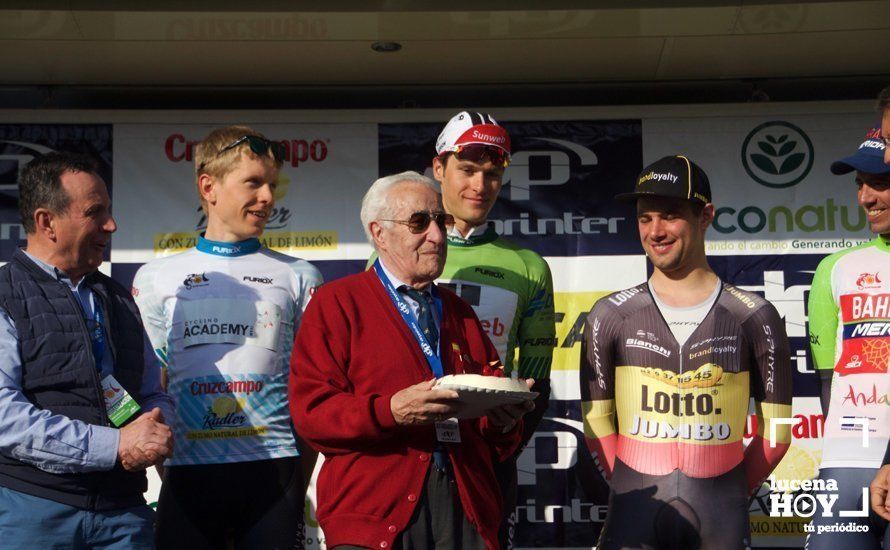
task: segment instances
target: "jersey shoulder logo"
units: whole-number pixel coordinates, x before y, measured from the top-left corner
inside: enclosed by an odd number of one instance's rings
[[[724,288],[729,295],[733,297],[747,309],[752,310],[756,308],[758,304],[758,297],[748,292],[742,290],[730,284],[725,284]]]
[[[619,291],[608,296],[608,301],[614,305],[620,307],[633,297],[643,292],[643,285],[630,288]]]
[[[187,276],[183,281],[183,285],[189,290],[195,287],[201,286],[205,286],[209,284],[209,280],[205,273],[192,273]]]

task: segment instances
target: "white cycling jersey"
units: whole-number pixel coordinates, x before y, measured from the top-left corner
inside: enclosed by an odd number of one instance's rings
[[[256,238],[236,243],[214,242],[201,237],[196,248],[176,255],[154,260],[139,268],[133,283],[133,293],[153,348],[168,370],[168,392],[176,403],[176,418],[168,420],[174,432],[174,455],[166,464],[177,465],[229,463],[298,456],[288,407],[287,384],[293,339],[309,299],[323,278],[311,263],[263,248]]]
[[[809,295],[808,316],[811,349],[815,367],[820,372],[832,372],[830,404],[824,426],[822,468],[880,468],[890,437],[890,307],[890,241],[880,236],[870,242],[832,254],[821,261],[815,273]]]

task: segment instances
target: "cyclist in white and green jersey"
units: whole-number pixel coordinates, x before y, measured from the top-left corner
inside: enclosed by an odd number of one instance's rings
[[[880,548],[883,537],[887,548],[890,544],[882,526],[869,525],[868,517],[839,517],[837,510],[861,510],[867,503],[862,494],[881,465],[890,435],[890,281],[890,166],[884,163],[885,145],[878,128],[871,130],[855,154],[832,164],[831,171],[837,175],[855,172],[859,203],[865,211],[871,229],[878,237],[868,243],[830,255],[819,264],[810,291],[808,309],[811,348],[815,366],[822,380],[822,407],[825,415],[824,442],[820,479],[837,483],[836,501],[832,511],[818,509],[813,517],[813,534],[808,536],[808,548]],[[851,521],[861,524],[861,530],[834,529]]]
[[[510,160],[510,136],[490,115],[463,111],[454,116],[443,129],[436,142],[436,155],[432,162],[434,176],[441,186],[444,209],[455,218],[455,226],[448,236],[447,260],[440,281],[470,303],[499,354],[507,373],[536,380],[532,390],[539,392],[535,410],[525,416],[525,428],[522,446],[528,441],[546,411],[550,392],[550,371],[555,338],[553,287],[549,267],[540,255],[531,250],[522,248],[499,236],[487,219],[502,186],[504,171]],[[500,534],[501,547],[510,547],[516,515],[516,456],[495,467],[503,493],[505,515]]]

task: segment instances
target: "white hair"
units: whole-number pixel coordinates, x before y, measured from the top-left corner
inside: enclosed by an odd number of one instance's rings
[[[376,248],[370,228],[371,222],[392,218],[395,214],[395,206],[389,198],[389,192],[393,186],[405,182],[417,183],[428,187],[438,195],[439,189],[436,183],[431,179],[414,171],[406,171],[401,173],[387,176],[377,179],[370,187],[363,198],[361,206],[360,217],[366,236],[370,244]],[[392,222],[381,221],[384,227],[390,227]]]

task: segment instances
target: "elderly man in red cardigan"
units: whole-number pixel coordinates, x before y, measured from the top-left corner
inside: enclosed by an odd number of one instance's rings
[[[446,253],[446,232],[453,219],[445,213],[435,183],[417,173],[407,172],[376,180],[362,201],[362,225],[380,257],[371,270],[326,284],[316,292],[304,315],[292,356],[289,398],[292,416],[299,435],[325,457],[317,485],[318,517],[329,548],[422,549],[495,549],[502,507],[492,462],[510,456],[521,439],[521,416],[534,407],[531,401],[490,409],[485,417],[458,421],[454,417],[462,406],[456,391],[434,388],[435,379],[445,374],[482,374],[499,359],[471,308],[453,293],[432,283],[443,270]]]

